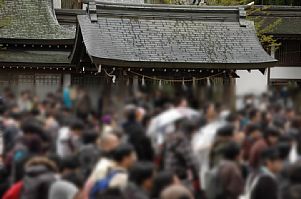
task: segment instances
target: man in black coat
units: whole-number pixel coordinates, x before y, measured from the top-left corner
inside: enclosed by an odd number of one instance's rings
[[[134,108],[133,109],[128,111],[127,116],[127,120],[123,125],[123,129],[126,134],[128,138],[129,143],[133,145],[137,154],[139,160],[142,161],[153,161],[154,156],[154,152],[152,146],[150,138],[146,136],[145,130],[142,124],[138,121],[137,120],[137,110],[138,109]]]

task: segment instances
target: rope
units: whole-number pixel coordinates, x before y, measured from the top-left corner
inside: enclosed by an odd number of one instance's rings
[[[104,71],[108,77],[112,78],[112,82],[115,83],[116,81],[116,75],[113,75],[114,70],[112,71],[110,72],[112,73],[108,73],[105,68]]]
[[[200,78],[184,79],[163,79],[155,77],[153,77],[141,74],[136,72],[131,71],[127,71],[135,75],[139,76],[143,78],[147,78],[153,80],[159,81],[172,82],[190,82],[202,80],[209,78],[215,77],[220,75],[225,73],[223,72],[222,72],[215,74],[205,77]]]

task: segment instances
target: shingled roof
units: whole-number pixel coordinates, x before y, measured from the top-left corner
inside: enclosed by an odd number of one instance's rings
[[[96,3],[90,2],[87,15],[78,15],[78,20],[79,24],[77,37],[82,37],[88,54],[95,64],[100,64],[116,66],[135,67],[168,67],[213,68],[225,68],[229,67],[238,69],[249,68],[261,68],[272,66],[276,60],[270,57],[264,50],[260,44],[256,35],[253,23],[245,19],[245,12],[242,8],[234,7],[203,7],[160,5],[131,5],[100,3]],[[81,42],[77,42],[79,46]]]
[[[4,21],[3,25],[0,28],[0,45],[4,47],[0,49],[0,65],[18,66],[33,65],[40,67],[41,66],[61,66],[59,67],[71,66],[68,57],[74,43],[75,31],[69,28],[69,29],[63,27],[59,24],[53,11],[51,0],[5,0],[4,3],[0,9],[0,19]]]
[[[45,40],[63,40],[74,39],[75,36],[73,32],[64,28],[58,24],[53,11],[52,5],[50,0],[5,0],[4,3],[0,9],[0,19],[5,19],[7,22],[5,26],[0,28],[0,39],[22,39]]]

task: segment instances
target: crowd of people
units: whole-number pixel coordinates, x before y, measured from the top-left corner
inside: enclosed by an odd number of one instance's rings
[[[158,90],[154,94],[142,93],[124,102],[123,114],[108,111],[104,111],[103,107],[93,108],[90,97],[82,88],[73,93],[66,91],[55,93],[50,93],[42,100],[28,91],[23,91],[17,99],[10,89],[5,89],[0,98],[0,198],[7,199],[176,199],[301,199],[301,115],[291,107],[287,107],[270,96],[264,95],[258,102],[251,97],[245,98],[243,107],[236,111],[229,111],[223,104],[215,103],[196,104],[184,95],[169,96]]]

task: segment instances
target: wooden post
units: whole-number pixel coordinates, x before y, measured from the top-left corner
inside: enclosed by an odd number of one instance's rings
[[[268,86],[268,90],[270,88],[271,84],[270,75],[271,77],[271,70],[269,66],[268,71],[267,77],[268,75],[267,79],[268,78],[267,82]],[[276,50],[275,45],[272,45],[271,48],[271,57],[274,58],[275,58],[275,54]]]

